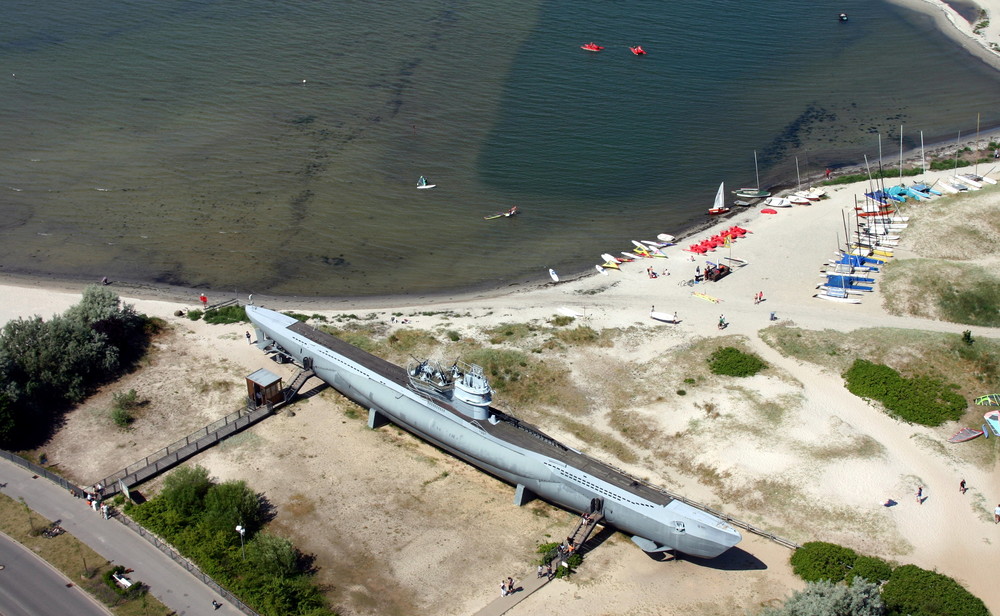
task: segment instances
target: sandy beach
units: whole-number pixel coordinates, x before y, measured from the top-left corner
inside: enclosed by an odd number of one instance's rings
[[[568,444],[657,484],[796,541],[829,540],[871,554],[940,571],[961,581],[993,611],[1000,611],[1000,598],[990,566],[998,531],[989,513],[1000,497],[994,440],[955,446],[944,441],[959,425],[928,428],[898,422],[847,392],[838,372],[780,354],[764,340],[775,326],[849,334],[871,327],[998,337],[999,330],[887,313],[879,288],[856,306],[813,299],[820,269],[843,239],[843,218],[866,188],[864,184],[830,187],[828,199],[766,215],[752,207],[666,250],[669,258],[622,265],[622,271],[592,272],[553,284],[541,270],[537,287],[415,301],[400,297],[380,304],[318,305],[291,299],[255,298],[257,304],[335,318],[353,313],[387,335],[417,328],[443,340],[447,331],[484,345],[491,344],[487,330],[508,322],[544,327],[557,315],[577,314],[576,322],[609,334],[609,345],[555,351],[544,359],[564,367],[585,404],[573,417],[555,408],[512,410]],[[534,545],[566,534],[572,515],[538,501],[520,509],[511,504],[514,489],[390,426],[369,432],[359,411],[334,392],[325,390],[193,460],[221,479],[244,478],[277,506],[276,528],[318,559],[320,581],[329,584],[332,603],[342,614],[471,614],[493,600],[498,578],[529,573]],[[144,313],[165,319],[170,326],[141,370],[104,389],[67,417],[65,427],[41,450],[68,475],[86,485],[232,411],[239,404],[243,376],[263,366],[291,380],[292,369],[272,363],[244,339],[245,326],[212,326],[173,314],[197,306],[197,292],[184,298],[120,287],[123,298]],[[729,614],[771,605],[804,585],[790,572],[787,549],[748,533],[738,547],[715,561],[654,561],[621,536],[609,533],[572,580],[553,582],[514,608],[510,614]],[[9,280],[2,285],[1,319],[60,313],[79,299],[80,286]],[[690,358],[722,341],[744,345],[771,365],[765,373],[745,380],[713,379]],[[151,403],[132,431],[111,430],[105,414],[112,393],[133,387]],[[997,187],[907,208],[914,222],[937,202],[977,211],[997,207]],[[728,248],[698,257],[681,249],[734,224],[752,231]],[[678,284],[730,252],[748,263],[720,281],[691,287]],[[630,441],[612,425],[618,412],[649,433],[649,443]],[[915,247],[904,233],[897,260],[939,249],[929,233]],[[995,268],[997,252],[985,249],[962,259]],[[678,324],[654,322],[647,315],[651,308],[678,315]],[[651,229],[647,238],[622,238],[614,253],[670,229]],[[908,180],[932,182],[951,173],[933,172]],[[763,418],[770,402],[783,408],[780,418]],[[633,392],[621,392],[616,381],[641,384]],[[921,505],[914,500],[917,485],[929,496]],[[958,494],[959,479],[968,481],[969,493]],[[697,382],[681,397],[686,376]],[[730,325],[723,331],[715,327],[722,314]],[[692,294],[693,289],[717,299],[716,303]]]

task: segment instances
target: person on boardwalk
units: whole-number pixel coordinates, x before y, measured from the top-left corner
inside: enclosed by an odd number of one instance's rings
[[[222,605],[221,603],[213,599],[211,603],[212,603],[213,608],[216,610],[218,610]]]
[[[508,595],[507,584],[506,580],[502,580],[501,583],[501,597],[505,597]]]
[[[966,480],[963,478],[960,482],[959,486],[959,490],[961,494],[965,494],[967,490]]]
[[[514,581],[511,577],[507,577],[507,590],[508,594],[513,594],[515,591],[515,586]]]
[[[918,486],[916,493],[916,499],[918,503],[918,504],[922,504],[923,500],[923,488],[922,486]]]

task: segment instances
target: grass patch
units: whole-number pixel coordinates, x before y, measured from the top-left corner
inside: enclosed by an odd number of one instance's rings
[[[52,526],[52,522],[46,519],[5,495],[0,494],[0,530],[29,549],[61,572],[104,605],[117,616],[167,616],[174,613],[154,597],[145,593],[131,598],[120,596],[107,587],[101,578],[113,568],[109,562],[67,532],[52,538],[43,537],[36,531]]]
[[[244,307],[239,305],[231,305],[207,310],[204,314],[204,321],[211,324],[228,324],[248,322],[249,320]]]

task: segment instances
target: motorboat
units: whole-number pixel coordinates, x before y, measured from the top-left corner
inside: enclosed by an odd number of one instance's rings
[[[588,51],[595,52],[601,51],[605,48],[593,42],[591,42],[581,46],[581,49]]]

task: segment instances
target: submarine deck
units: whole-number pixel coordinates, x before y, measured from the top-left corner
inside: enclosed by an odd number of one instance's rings
[[[482,422],[472,420],[447,403],[411,388],[405,369],[354,346],[330,334],[318,330],[304,323],[298,322],[288,327],[288,329],[401,386],[410,389],[465,423],[478,428],[504,442],[554,459],[656,505],[666,505],[674,500],[669,494],[657,488],[593,458],[569,448],[531,425],[492,407],[490,412],[502,421],[494,425],[487,421]],[[600,486],[583,483],[591,490],[616,499],[622,497],[605,493]],[[581,482],[576,477],[566,477],[572,481]]]

